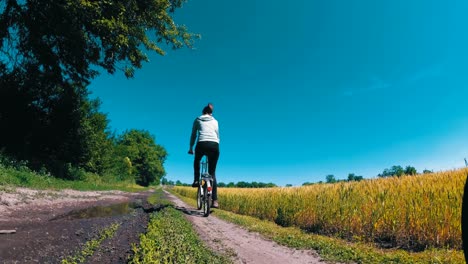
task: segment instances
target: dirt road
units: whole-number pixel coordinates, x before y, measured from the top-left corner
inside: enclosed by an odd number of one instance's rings
[[[273,241],[267,240],[258,234],[250,232],[238,226],[219,219],[211,215],[208,217],[203,217],[200,211],[196,210],[185,203],[176,197],[166,192],[167,197],[175,204],[176,208],[186,213],[190,222],[192,222],[195,229],[202,239],[212,248],[217,252],[224,252],[233,259],[235,263],[255,263],[262,264],[287,263],[291,264],[308,263],[322,263],[316,252],[305,250],[298,250],[292,249],[279,245]]]

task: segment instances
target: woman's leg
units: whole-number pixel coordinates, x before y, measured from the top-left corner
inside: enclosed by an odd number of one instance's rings
[[[200,162],[204,154],[203,155],[203,150],[202,146],[199,145],[201,144],[197,144],[195,150],[195,155],[193,167],[194,167],[194,182],[192,185],[193,187],[197,187],[198,186],[198,182],[200,178]]]
[[[208,161],[208,172],[213,178],[213,193],[212,198],[213,200],[217,200],[217,187],[216,168],[220,153],[219,150],[219,144],[215,142],[210,142],[208,145],[207,153]]]

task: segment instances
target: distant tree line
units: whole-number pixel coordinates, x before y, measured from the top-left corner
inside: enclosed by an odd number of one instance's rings
[[[378,174],[377,176],[382,178],[387,177],[395,177],[393,176],[399,177],[403,175],[415,175],[419,174],[415,167],[411,166],[407,166],[404,168],[398,165],[395,165],[390,168],[383,169],[383,172]],[[328,183],[347,182],[364,180],[363,176],[357,175],[353,173],[349,173],[347,179],[336,179],[334,175],[330,174],[325,177],[325,182]],[[302,184],[304,186],[323,183],[324,182],[320,181],[316,183],[306,182]],[[434,172],[430,170],[424,169],[422,173],[425,174],[432,173]]]
[[[363,180],[363,176],[357,175],[353,173],[349,173],[347,179],[341,179],[343,180],[336,179],[334,175],[332,174],[327,175],[326,178],[326,183],[346,182],[356,181],[360,181]],[[301,185],[305,186],[310,185],[317,184],[317,183],[306,182]],[[324,182],[320,181],[319,184]]]
[[[277,185],[273,183],[253,182],[247,182],[241,181],[236,183],[232,182],[227,183],[221,182],[218,183],[218,187],[233,188],[268,188],[277,187]],[[180,182],[182,181],[177,180],[176,182],[168,180],[164,177],[161,181],[162,185],[183,186],[191,186],[191,184],[185,183]]]
[[[394,165],[389,169],[384,169],[383,173],[378,174],[378,177],[391,177],[395,176],[399,177],[403,175],[416,175],[421,173],[418,173],[415,167],[411,166],[406,166],[404,169],[403,167],[398,165]],[[433,171],[425,169],[424,169],[422,173],[425,174],[432,173]]]

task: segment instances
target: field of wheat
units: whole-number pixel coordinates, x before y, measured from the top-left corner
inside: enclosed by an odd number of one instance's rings
[[[336,236],[355,241],[377,242],[383,246],[408,248],[414,251],[432,247],[462,249],[461,230],[461,210],[464,184],[468,174],[468,168],[422,175],[372,179],[359,182],[344,182],[332,184],[319,184],[301,187],[252,189],[228,188],[219,188],[218,195],[221,209],[272,221],[284,226],[296,226],[308,231],[325,235]],[[188,197],[196,198],[196,189],[185,187],[174,187],[175,192]]]

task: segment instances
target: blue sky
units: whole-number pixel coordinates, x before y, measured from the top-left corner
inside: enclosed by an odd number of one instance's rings
[[[197,1],[191,0],[175,13],[176,23],[187,25],[191,31],[202,35],[193,49],[168,50],[165,57],[150,53],[151,61],[137,71],[134,79],[127,80],[122,74],[98,76],[90,86],[93,96],[103,100],[102,111],[108,114],[111,128],[119,132],[132,128],[148,130],[169,153],[166,164],[167,178],[189,183],[193,179],[192,156],[187,154],[192,123],[207,103],[212,102],[215,107],[214,116],[220,123],[221,153],[217,172],[218,180],[224,182],[252,181],[273,182],[279,185],[324,181],[327,173],[343,180],[351,172],[369,179],[393,165],[412,165],[419,171],[430,169],[436,171],[464,167],[463,157],[468,157],[468,66],[468,2],[460,0],[449,1],[311,1],[279,1],[267,0],[223,2],[211,0]]]

